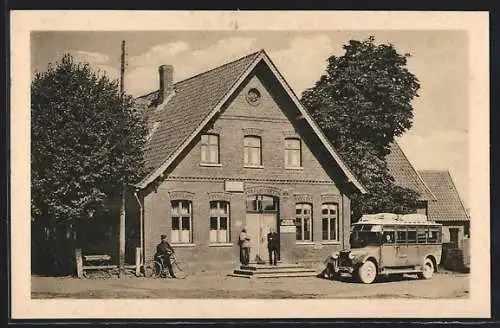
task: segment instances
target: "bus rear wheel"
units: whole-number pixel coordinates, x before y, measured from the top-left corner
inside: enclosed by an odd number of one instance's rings
[[[368,260],[360,266],[358,270],[357,275],[360,281],[365,284],[369,284],[373,282],[375,279],[377,274],[377,270],[375,265],[372,261]]]
[[[431,279],[433,275],[434,271],[434,265],[431,259],[427,258],[424,263],[423,267],[423,271],[420,273],[418,275],[420,279]]]

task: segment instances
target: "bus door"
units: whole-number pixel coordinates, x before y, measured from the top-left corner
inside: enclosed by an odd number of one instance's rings
[[[410,265],[417,265],[421,263],[420,255],[419,246],[417,243],[417,227],[415,226],[408,226],[407,237],[407,264]]]
[[[418,253],[418,257],[421,262],[423,258],[425,256],[426,256],[429,250],[429,246],[427,245],[429,237],[429,227],[427,226],[418,226],[417,229],[417,235]]]
[[[396,237],[396,230],[394,226],[384,226],[382,234],[381,255],[380,262],[381,267],[393,267],[398,266],[397,261]]]
[[[406,226],[397,226],[396,231],[395,258],[396,256],[395,262],[395,266],[400,267],[407,266],[409,262],[408,259],[408,245],[407,240],[408,232]]]

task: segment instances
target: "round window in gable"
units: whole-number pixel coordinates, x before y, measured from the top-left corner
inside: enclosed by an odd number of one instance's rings
[[[260,103],[261,99],[261,93],[255,88],[251,88],[248,92],[246,97],[249,104],[253,106],[256,106]]]

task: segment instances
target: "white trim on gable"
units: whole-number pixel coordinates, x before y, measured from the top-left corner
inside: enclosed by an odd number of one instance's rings
[[[331,144],[318,126],[314,121],[307,111],[302,105],[297,97],[267,55],[263,49],[240,77],[209,114],[196,129],[176,150],[163,164],[139,183],[136,187],[143,189],[163,174],[163,173],[190,143],[197,136],[213,117],[216,113],[220,111],[222,107],[262,59],[275,76],[311,127],[316,134],[337,163],[348,179],[361,193],[367,193],[366,189],[355,177],[336,152]]]
[[[138,184],[135,186],[141,189],[145,188],[147,186],[160,176],[192,141],[202,130],[208,123],[216,113],[220,111],[221,108],[244,80],[253,69],[259,62],[261,58],[261,53],[248,67],[245,71],[214,108],[210,114],[206,116],[201,123],[196,129],[176,150],[164,163],[151,174],[149,175]]]

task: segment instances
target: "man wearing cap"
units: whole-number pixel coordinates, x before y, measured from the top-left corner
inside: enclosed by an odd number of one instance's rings
[[[166,266],[168,270],[170,275],[172,278],[176,278],[176,277],[173,271],[172,265],[170,259],[170,255],[174,253],[174,250],[167,240],[166,235],[161,235],[160,238],[161,238],[161,242],[157,245],[156,250],[155,258],[160,260],[163,266]]]

